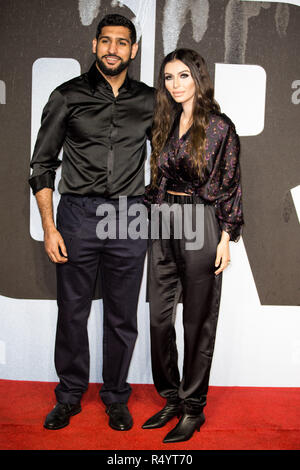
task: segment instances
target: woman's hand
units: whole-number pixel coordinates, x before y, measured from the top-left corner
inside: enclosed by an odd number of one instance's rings
[[[228,233],[224,231],[222,233],[221,239],[217,247],[217,250],[215,262],[215,267],[219,268],[215,271],[215,275],[217,275],[223,271],[228,265],[230,262],[230,254],[229,243],[230,237]]]

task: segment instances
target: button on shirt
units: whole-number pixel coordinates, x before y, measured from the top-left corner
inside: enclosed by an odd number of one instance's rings
[[[149,185],[146,189],[145,204],[162,204],[165,192],[169,190],[199,196],[204,202],[215,206],[216,214],[221,230],[227,231],[232,241],[238,241],[244,221],[243,216],[239,158],[240,150],[240,142],[233,123],[225,114],[211,114],[206,131],[206,142],[205,151],[206,169],[203,179],[199,178],[193,164],[193,160],[188,150],[190,129],[179,139],[179,126],[180,114],[175,120],[166,144],[158,159],[158,179],[156,189]]]
[[[122,195],[135,196],[144,194],[144,164],[146,156],[146,138],[150,138],[154,103],[154,89],[141,82],[130,79],[128,75],[119,90],[118,97],[114,96],[112,88],[99,71],[94,63],[88,72],[61,85],[53,91],[43,111],[41,124],[30,166],[33,170],[29,182],[34,194],[45,187],[54,188],[55,170],[62,164],[62,171],[58,189],[61,194],[72,194],[88,196],[101,195],[111,198],[117,198]],[[63,147],[62,163],[58,158],[61,147]]]

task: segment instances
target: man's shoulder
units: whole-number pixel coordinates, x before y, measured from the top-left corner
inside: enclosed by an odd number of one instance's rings
[[[154,97],[155,92],[155,88],[150,86],[145,83],[144,82],[132,79],[131,78],[131,83],[132,87],[136,89],[140,92],[145,94],[145,95],[150,97]]]
[[[80,75],[68,80],[69,81],[64,82],[55,88],[54,92],[55,91],[61,92],[62,94],[74,91],[77,91],[81,89],[87,85],[86,73],[84,73]]]

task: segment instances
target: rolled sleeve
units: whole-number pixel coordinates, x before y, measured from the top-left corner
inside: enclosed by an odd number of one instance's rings
[[[34,194],[45,187],[54,189],[55,173],[61,162],[59,161],[58,156],[64,141],[66,135],[68,110],[65,98],[59,90],[54,90],[50,96],[48,102],[44,108],[42,115],[41,124],[38,134],[32,158],[30,164],[32,171],[29,181],[31,187]]]

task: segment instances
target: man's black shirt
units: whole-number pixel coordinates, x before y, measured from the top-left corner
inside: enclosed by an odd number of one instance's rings
[[[94,195],[102,195],[113,199],[123,195],[135,196],[144,194],[144,164],[146,156],[146,138],[150,138],[154,101],[154,89],[141,82],[130,79],[128,75],[119,90],[119,95],[115,97],[110,85],[97,69],[94,63],[88,72],[61,85],[53,91],[43,111],[42,120],[30,166],[34,169],[29,181],[34,194],[45,187],[54,188],[55,171],[61,163],[58,157],[61,147],[63,147],[62,172],[58,188],[61,194]]]

